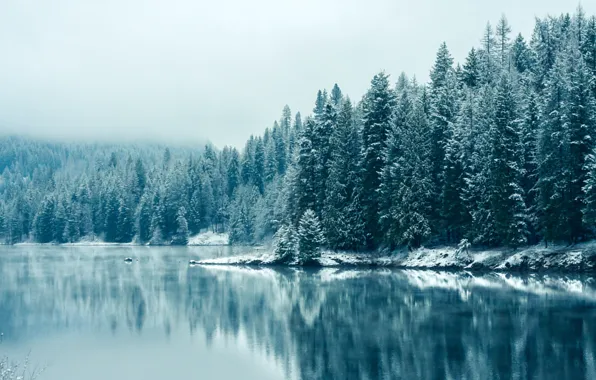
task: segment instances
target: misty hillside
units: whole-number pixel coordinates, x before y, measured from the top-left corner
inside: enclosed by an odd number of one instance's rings
[[[264,241],[280,230],[278,238],[293,243],[298,232],[314,233],[323,245],[333,249],[368,250],[383,246],[419,246],[423,244],[456,244],[465,239],[475,245],[516,247],[541,241],[577,242],[593,238],[596,221],[596,159],[594,141],[596,125],[596,17],[585,15],[580,7],[576,13],[537,19],[532,36],[513,35],[505,16],[493,27],[488,23],[480,45],[471,48],[465,62],[455,63],[446,44],[440,44],[427,85],[405,75],[391,79],[383,72],[375,75],[365,96],[355,103],[336,85],[329,91],[318,91],[312,115],[303,118],[286,106],[278,120],[260,136],[252,136],[241,151],[228,147],[218,150],[209,145],[201,150],[138,145],[59,144],[14,137],[0,139],[0,166],[3,170],[0,191],[1,236],[8,242],[73,242],[82,239],[160,244],[186,244],[189,236],[205,229],[228,233],[233,244],[252,244]]]

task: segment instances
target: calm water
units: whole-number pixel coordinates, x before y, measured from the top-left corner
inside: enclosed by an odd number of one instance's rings
[[[226,248],[96,248],[0,247],[0,330],[3,334],[0,353],[22,359],[30,350],[33,363],[48,366],[41,380],[170,379],[569,379],[596,379],[596,281],[589,277],[542,275],[519,277],[500,274],[476,275],[433,271],[341,270],[330,269],[307,271],[187,266],[188,259],[232,253]],[[127,256],[140,258],[129,265],[122,261]]]

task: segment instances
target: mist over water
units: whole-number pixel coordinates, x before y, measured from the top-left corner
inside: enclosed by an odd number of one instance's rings
[[[33,362],[48,366],[43,378],[49,380],[71,378],[99,379],[112,378],[143,379],[173,378],[195,374],[201,378],[292,379],[391,379],[400,378],[513,379],[592,379],[596,377],[596,283],[593,277],[542,275],[523,277],[501,274],[477,275],[434,271],[253,269],[230,267],[188,267],[188,259],[240,253],[229,248],[88,248],[16,247],[2,248],[0,256],[0,330],[5,334],[0,353],[23,357],[30,349]],[[140,259],[130,264],[122,262],[127,255]]]

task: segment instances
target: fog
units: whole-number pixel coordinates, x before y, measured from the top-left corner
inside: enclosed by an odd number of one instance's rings
[[[502,13],[506,14],[515,34],[521,32],[529,40],[535,17],[576,11],[576,3],[557,0],[544,0],[479,2],[474,0],[435,1],[381,0],[302,0],[298,1],[254,0],[193,1],[189,0],[101,0],[2,0],[0,5],[0,134],[16,133],[42,137],[100,140],[151,140],[176,143],[190,143],[211,140],[216,146],[230,145],[241,146],[250,134],[260,133],[278,119],[285,103],[294,111],[310,114],[318,88],[331,88],[335,82],[354,100],[360,99],[374,74],[383,69],[395,79],[403,71],[426,82],[438,45],[445,40],[456,60],[462,61],[471,47],[479,44],[486,22],[496,23]],[[596,14],[596,2],[583,3],[586,14]]]

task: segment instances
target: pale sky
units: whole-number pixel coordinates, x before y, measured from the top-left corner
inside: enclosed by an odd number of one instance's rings
[[[241,146],[250,134],[259,134],[279,117],[285,104],[304,115],[311,112],[318,88],[331,88],[335,82],[354,100],[361,99],[375,73],[384,70],[395,80],[401,71],[426,82],[439,44],[444,40],[457,61],[463,61],[471,46],[478,46],[487,20],[494,25],[503,13],[507,16],[515,34],[521,32],[529,40],[535,17],[574,11],[579,3],[562,0],[505,0],[499,1],[453,0],[223,0],[206,2],[197,0],[0,0],[0,134],[16,133],[55,138],[71,137],[88,140],[152,140],[175,143],[210,140],[217,146],[230,145]],[[588,15],[596,14],[596,1],[585,1],[581,4]]]

